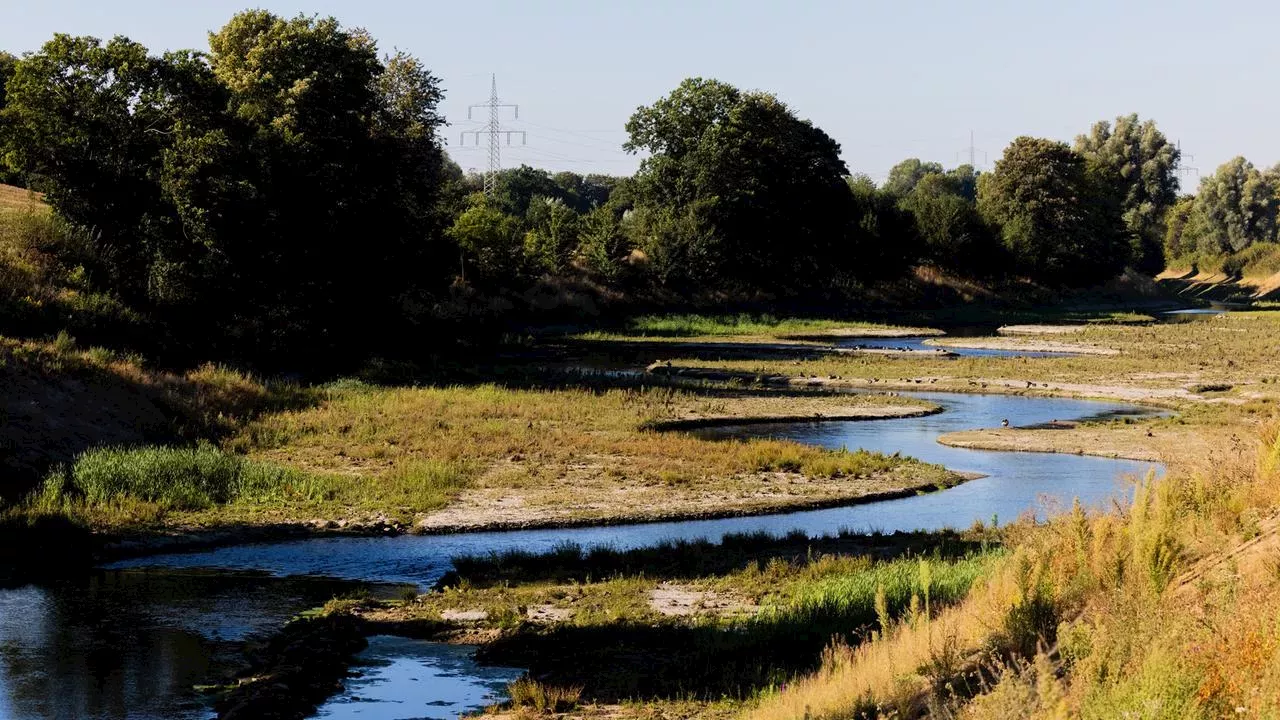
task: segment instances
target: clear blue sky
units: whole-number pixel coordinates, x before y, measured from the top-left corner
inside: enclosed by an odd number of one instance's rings
[[[910,155],[954,165],[974,130],[980,166],[985,149],[991,162],[1014,136],[1026,134],[1069,140],[1097,120],[1132,111],[1155,119],[1204,174],[1238,153],[1265,167],[1280,161],[1280,97],[1275,88],[1280,62],[1280,3],[1256,0],[1250,2],[997,0],[985,2],[797,0],[789,3],[748,0],[555,1],[266,0],[260,4],[275,13],[335,15],[344,25],[368,28],[384,50],[404,49],[420,57],[445,83],[449,150],[464,168],[480,168],[486,161],[481,150],[457,148],[459,131],[467,128],[466,105],[487,99],[490,73],[496,73],[502,99],[520,104],[520,120],[509,125],[528,132],[528,147],[504,149],[504,165],[527,164],[583,172],[629,173],[638,161],[620,151],[625,120],[638,105],[651,103],[688,76],[716,77],[744,88],[770,90],[839,141],[850,169],[880,178],[897,161]],[[245,0],[0,0],[0,48],[19,53],[35,49],[54,32],[130,37],[156,50],[207,46],[206,34],[245,6]]]

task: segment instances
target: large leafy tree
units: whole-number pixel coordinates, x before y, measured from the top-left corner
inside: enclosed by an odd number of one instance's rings
[[[136,42],[59,36],[17,64],[3,111],[3,148],[10,163],[46,192],[59,212],[93,239],[88,265],[94,283],[120,294],[206,344],[226,341],[230,352],[279,355],[345,346],[345,333],[376,331],[375,322],[389,317],[416,282],[446,273],[440,258],[438,196],[446,171],[436,131],[443,120],[436,110],[442,95],[437,80],[416,60],[402,53],[381,59],[366,32],[344,29],[334,19],[281,18],[261,10],[241,13],[210,38],[210,53],[180,52],[154,57]]]
[[[56,35],[38,51],[17,63],[6,86],[6,101],[0,121],[5,162],[41,191],[67,220],[88,230],[93,246],[85,263],[91,279],[133,301],[146,299],[151,262],[173,231],[174,217],[156,181],[162,169],[161,154],[177,122],[173,112],[174,74],[163,59],[150,57],[144,47],[120,36],[106,43],[93,38]]]
[[[1085,159],[1063,143],[1024,136],[1015,139],[1005,151],[992,172],[982,175],[979,184],[978,209],[987,221],[998,227],[1004,244],[1023,271],[1042,281],[1065,285],[1086,285],[1103,280],[1121,270],[1128,259],[1128,249],[1122,238],[1122,224],[1118,205],[1111,201],[1102,182],[1088,172]]]
[[[1089,162],[1098,166],[1098,175],[1107,178],[1110,191],[1119,200],[1125,226],[1131,237],[1132,263],[1136,268],[1149,273],[1159,272],[1164,266],[1162,243],[1165,232],[1164,219],[1168,210],[1176,201],[1179,184],[1177,170],[1181,152],[1158,130],[1153,120],[1142,122],[1136,113],[1116,118],[1114,124],[1103,121],[1094,124],[1089,133],[1076,137],[1075,149]]]
[[[935,162],[923,162],[917,158],[907,158],[890,169],[888,176],[881,190],[897,197],[904,197],[910,193],[921,179],[929,174],[940,174],[944,172],[942,166]]]
[[[476,285],[496,287],[516,277],[522,271],[524,226],[520,219],[504,212],[494,203],[478,193],[469,197],[469,207],[455,218],[448,232],[463,254],[463,278]]]
[[[1203,252],[1227,253],[1240,251],[1255,243],[1275,240],[1277,227],[1277,186],[1271,174],[1261,172],[1243,157],[1236,157],[1220,166],[1213,175],[1203,178],[1196,196],[1194,208],[1196,219],[1194,240],[1196,248]],[[1188,245],[1185,230],[1182,245]]]
[[[528,230],[524,239],[524,255],[534,269],[558,273],[566,267],[578,243],[580,216],[562,200],[558,198],[537,197],[530,203],[525,223]]]
[[[635,112],[625,127],[631,137],[623,147],[632,152],[648,152],[634,181],[640,243],[667,282],[708,283],[777,290],[809,286],[823,273],[829,274],[834,254],[846,252],[852,199],[843,180],[848,171],[839,156],[839,145],[824,132],[798,117],[774,96],[759,92],[744,92],[724,82],[695,78],[686,80],[669,95]]]

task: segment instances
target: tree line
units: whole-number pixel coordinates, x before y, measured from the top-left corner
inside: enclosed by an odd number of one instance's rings
[[[407,53],[379,54],[373,37],[325,17],[284,18],[259,10],[241,12],[209,37],[209,49],[152,53],[135,41],[59,35],[21,58],[0,54],[0,178],[42,191],[70,231],[53,252],[92,287],[113,295],[153,320],[168,338],[229,356],[296,357],[386,346],[426,329],[470,300],[512,297],[571,276],[618,294],[850,298],[871,283],[899,277],[919,263],[976,278],[1081,287],[1105,281],[1128,267],[1154,274],[1170,255],[1231,250],[1276,239],[1277,171],[1260,172],[1239,158],[1204,180],[1196,197],[1178,197],[1178,151],[1151,121],[1131,115],[1096,124],[1072,145],[1028,136],[1013,140],[989,173],[909,159],[894,167],[882,185],[849,172],[836,141],[767,92],[741,90],[721,81],[693,78],[630,116],[624,150],[645,155],[633,177],[552,173],[526,166],[501,172],[494,193],[483,194],[481,177],[465,174],[443,152],[440,80]]]

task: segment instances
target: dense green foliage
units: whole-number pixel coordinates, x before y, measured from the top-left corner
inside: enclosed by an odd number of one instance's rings
[[[1002,240],[1020,269],[1034,277],[1045,279],[1060,278],[1084,284],[1102,281],[1118,273],[1130,258],[1121,233],[1121,220],[1117,199],[1106,192],[1107,181],[1091,174],[1084,158],[1063,143],[1027,137],[1014,139],[990,174],[983,175],[979,183],[978,209],[989,223],[999,227]]]
[[[636,111],[626,126],[630,137],[625,149],[648,152],[634,180],[639,244],[649,256],[665,284],[705,283],[717,279],[752,288],[783,291],[811,281],[815,273],[850,268],[858,259],[859,244],[850,231],[851,200],[843,178],[849,174],[839,155],[839,145],[821,130],[799,118],[774,96],[758,92],[743,92],[723,82],[698,78],[684,81],[672,94]]]
[[[1130,115],[1097,124],[1071,148],[1046,140],[1019,138],[988,175],[910,157],[893,168],[883,186],[849,172],[836,141],[770,94],[695,77],[631,115],[625,150],[645,155],[634,178],[617,178],[519,167],[500,172],[491,192],[442,153],[441,83],[420,61],[404,53],[380,55],[370,35],[326,18],[245,11],[209,37],[209,49],[152,54],[131,39],[58,36],[22,59],[0,53],[0,164],[9,179],[45,193],[65,231],[40,249],[87,296],[109,298],[145,319],[163,349],[182,357],[244,359],[288,367],[412,350],[424,330],[474,332],[473,318],[501,318],[507,309],[537,312],[565,286],[590,287],[602,297],[723,302],[754,298],[856,300],[870,284],[899,279],[915,264],[996,281],[1078,286],[1104,281],[1128,265],[1152,273],[1163,267],[1163,252],[1224,251],[1275,238],[1275,174],[1235,165],[1208,180],[1194,208],[1175,204],[1178,152],[1151,123]]]
[[[1166,214],[1176,199],[1178,187],[1177,167],[1180,159],[1180,150],[1168,141],[1151,119],[1141,124],[1136,114],[1116,118],[1114,126],[1104,121],[1096,123],[1087,135],[1076,137],[1076,150],[1084,156],[1101,180],[1109,185],[1108,194],[1120,200],[1125,228],[1129,232],[1133,267],[1145,272],[1157,273],[1164,268],[1163,239]]]
[[[1213,175],[1203,178],[1197,196],[1179,198],[1168,214],[1165,242],[1170,257],[1224,258],[1263,243],[1270,245],[1280,241],[1277,235],[1277,215],[1280,210],[1280,165],[1268,171],[1260,171],[1243,157],[1236,157],[1219,167]]]

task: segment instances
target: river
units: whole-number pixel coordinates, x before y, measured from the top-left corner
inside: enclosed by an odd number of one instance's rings
[[[716,538],[731,532],[803,530],[813,536],[849,529],[891,531],[966,527],[978,520],[1011,520],[1026,512],[1067,506],[1073,497],[1094,505],[1128,493],[1123,479],[1156,470],[1151,463],[1062,454],[996,452],[945,447],[935,441],[942,432],[1010,424],[1015,426],[1146,411],[1126,404],[1037,397],[941,393],[903,393],[941,404],[945,412],[923,417],[873,421],[727,426],[697,431],[712,438],[781,437],[831,448],[848,447],[899,453],[985,476],[937,493],[848,507],[750,517],[583,528],[390,537],[337,537],[232,546],[200,552],[160,555],[115,563],[74,581],[0,589],[0,717],[27,720],[62,718],[205,718],[212,714],[190,687],[216,679],[240,641],[252,633],[271,630],[296,612],[363,585],[391,595],[406,583],[426,588],[448,569],[453,556],[511,549],[547,550],[562,542],[630,548],[673,538]],[[365,672],[319,711],[322,718],[449,717],[493,701],[516,670],[479,668],[457,647],[377,637],[362,657]]]

